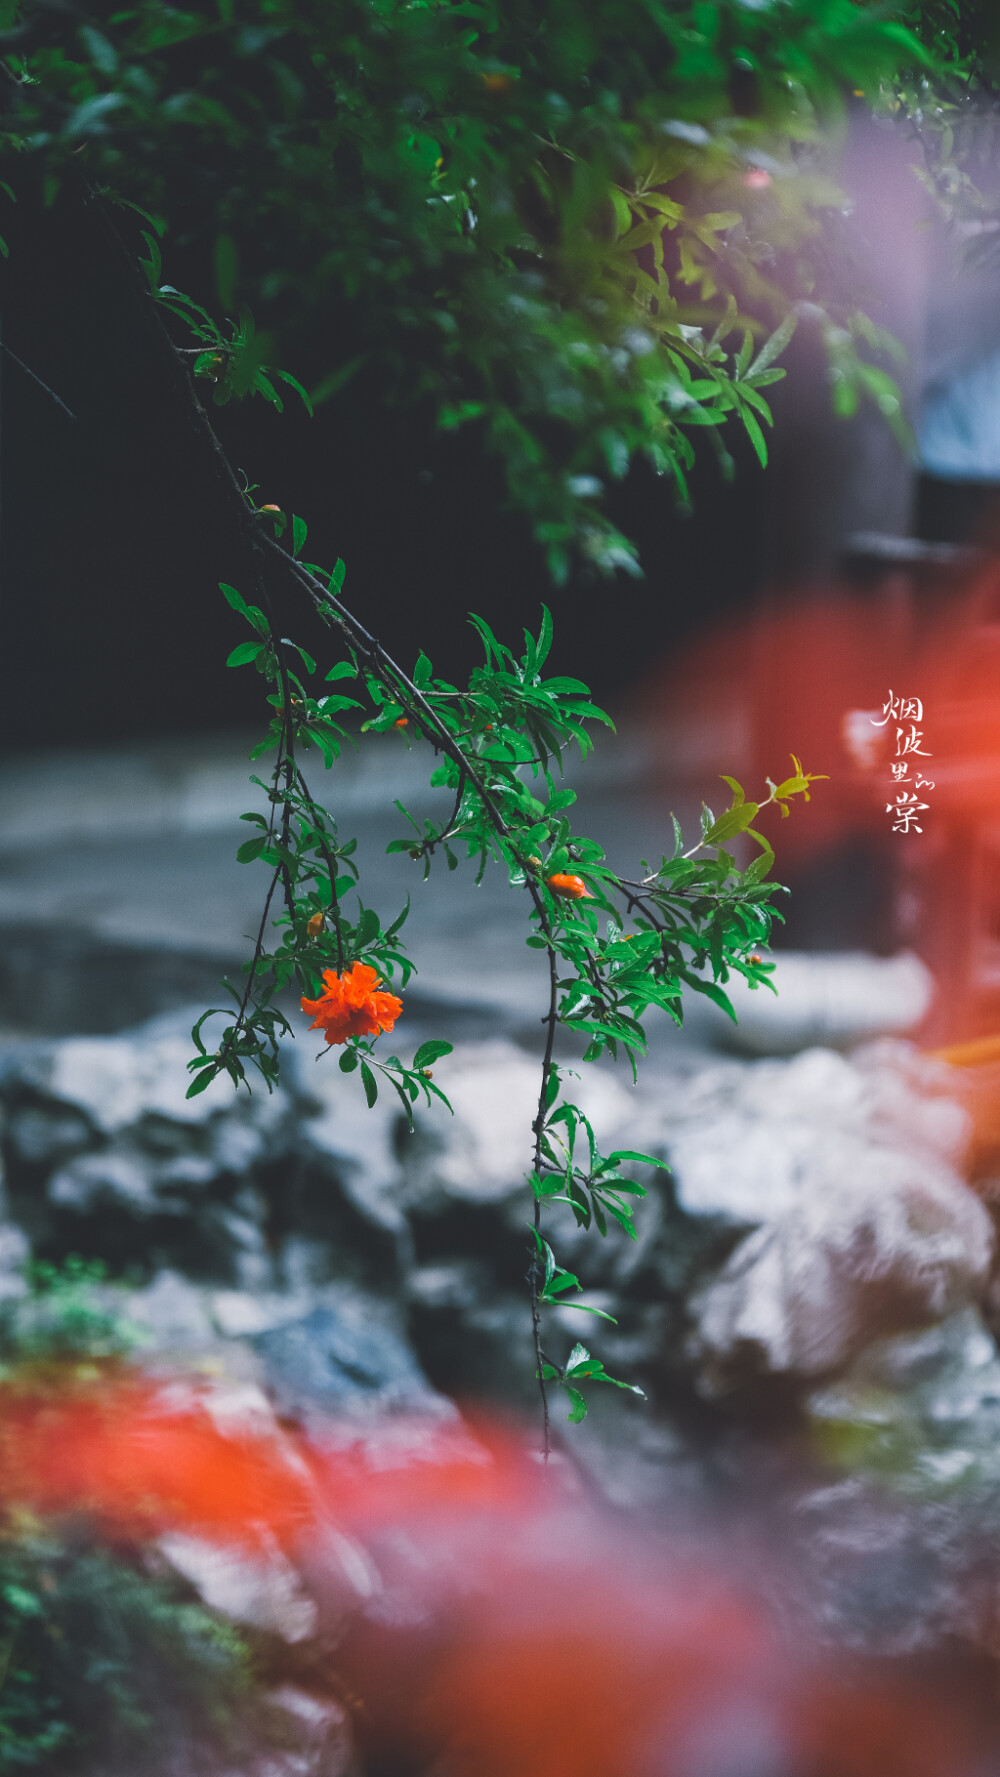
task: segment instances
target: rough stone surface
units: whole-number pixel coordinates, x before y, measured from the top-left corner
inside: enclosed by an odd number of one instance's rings
[[[696,1325],[691,1344],[709,1380],[723,1387],[727,1368],[753,1367],[811,1377],[834,1372],[885,1326],[934,1320],[965,1304],[984,1289],[993,1251],[993,1224],[980,1203],[960,1182],[906,1157],[887,1154],[873,1157],[847,1148],[838,1155],[826,1150],[798,1204],[742,1242],[718,1278],[697,1295],[691,1305]]]
[[[809,1394],[808,1408],[816,1434],[835,1459],[849,1456],[853,1466],[890,1481],[894,1491],[922,1499],[961,1499],[973,1491],[980,1500],[991,1498],[1000,1516],[1000,1353],[979,1312],[968,1306],[936,1325],[875,1341],[835,1380]]]
[[[838,1378],[811,1392],[807,1402],[815,1445],[833,1471],[827,1484],[805,1489],[783,1521],[787,1548],[799,1557],[809,1577],[808,1609],[814,1623],[835,1644],[897,1655],[918,1654],[941,1646],[966,1644],[993,1650],[1000,1611],[1000,1578],[996,1556],[1000,1508],[1000,1355],[976,1309],[966,1308],[937,1325],[876,1340]]]
[[[816,1376],[834,1371],[883,1330],[940,1318],[983,1294],[994,1247],[992,1220],[956,1170],[968,1130],[962,1111],[942,1095],[939,1073],[896,1045],[885,1045],[848,1060],[830,1051],[809,1051],[791,1061],[709,1071],[688,1090],[685,1112],[665,1134],[674,1169],[676,1202],[685,1216],[748,1231],[719,1271],[702,1281],[687,1304],[694,1324],[688,1347],[709,1390],[725,1390],[753,1371]]]
[[[528,1352],[518,1281],[524,1268],[526,1135],[535,1111],[539,1064],[511,1041],[459,1043],[440,1071],[455,1113],[434,1109],[410,1135],[393,1099],[382,1096],[373,1114],[336,1068],[292,1045],[281,1093],[234,1094],[227,1083],[186,1101],[187,1018],[161,1018],[131,1034],[36,1044],[6,1060],[1,1079],[13,1222],[36,1248],[108,1252],[123,1263],[153,1263],[135,1309],[156,1342],[190,1349],[219,1339],[249,1345],[292,1411],[410,1409],[428,1386],[407,1352],[411,1336],[438,1387],[518,1393],[511,1379]],[[828,1049],[754,1063],[713,1059],[646,1075],[638,1092],[606,1069],[585,1070],[577,1092],[601,1143],[669,1155],[673,1175],[638,1173],[646,1186],[633,1243],[615,1228],[602,1242],[556,1205],[547,1217],[561,1259],[583,1278],[586,1303],[617,1316],[601,1345],[621,1367],[695,1371],[705,1392],[724,1395],[757,1373],[813,1378],[834,1373],[879,1332],[947,1315],[982,1294],[992,1251],[991,1221],[957,1173],[969,1123],[943,1089],[942,1071],[892,1042],[848,1058]],[[568,1343],[593,1327],[569,1307],[552,1317]],[[387,1304],[405,1297],[408,1328]],[[369,1304],[354,1330],[350,1302]]]
[[[431,1390],[408,1345],[392,1325],[393,1313],[389,1304],[381,1304],[381,1313],[371,1301],[341,1299],[336,1306],[319,1305],[306,1315],[252,1336],[251,1343],[264,1363],[269,1389],[280,1413],[307,1424],[330,1417],[341,1419],[380,1417],[388,1413],[450,1418],[454,1409]]]
[[[678,1205],[689,1216],[721,1216],[736,1226],[755,1226],[793,1208],[803,1190],[808,1189],[831,1144],[924,1156],[953,1172],[967,1139],[967,1121],[962,1108],[945,1096],[942,1070],[901,1044],[884,1043],[848,1058],[828,1049],[810,1049],[788,1060],[753,1063],[713,1062],[680,1080],[666,1080],[651,1118],[646,1109],[638,1125],[668,1143]]]
[[[409,1153],[404,1148],[405,1196],[406,1205],[428,1215],[449,1202],[479,1207],[503,1203],[522,1192],[530,1158],[531,1125],[538,1108],[539,1064],[510,1043],[462,1044],[446,1064],[446,1090],[454,1111],[454,1120],[437,1118],[421,1127]],[[626,1089],[609,1073],[592,1072],[580,1081],[577,1100],[593,1122],[598,1139],[609,1146],[627,1125],[631,1104]]]
[[[252,1777],[349,1777],[356,1768],[350,1718],[344,1706],[329,1696],[318,1696],[290,1684],[284,1684],[265,1694],[264,1701],[277,1720],[278,1733],[292,1742],[292,1749],[280,1759],[275,1757],[254,1770]]]
[[[194,1587],[202,1601],[212,1610],[243,1627],[273,1634],[293,1646],[314,1637],[318,1622],[317,1605],[305,1594],[295,1568],[275,1545],[265,1553],[238,1548],[232,1549],[185,1533],[173,1532],[161,1536],[156,1547],[168,1565]]]

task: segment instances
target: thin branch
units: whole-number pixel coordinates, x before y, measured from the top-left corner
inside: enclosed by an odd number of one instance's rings
[[[340,907],[337,886],[337,870],[335,856],[327,844],[326,837],[320,822],[315,822],[316,828],[319,835],[319,843],[327,865],[331,894],[331,911],[333,918],[338,957],[338,973],[343,974],[345,965]],[[300,768],[297,768],[298,781],[307,800],[311,811],[324,813],[309,791]]]
[[[0,347],[31,381],[43,391],[72,421],[77,422],[77,417],[57,393],[37,375],[29,366],[24,363],[5,341],[0,340]]]
[[[534,1138],[533,1168],[536,1176],[541,1176],[543,1140],[554,1045],[555,1030],[558,1019],[557,1004],[558,987],[555,949],[550,943],[548,949],[549,971],[549,1007],[544,1019],[547,1029],[537,1113],[533,1125]],[[532,1243],[530,1273],[532,1328],[543,1420],[543,1460],[548,1463],[551,1447],[549,1405],[544,1374],[545,1361],[541,1346],[541,1327],[539,1279],[540,1265],[538,1243],[536,1238]],[[541,1199],[534,1192],[533,1223],[536,1236],[540,1236],[541,1218]]]
[[[459,745],[421,690],[348,608],[308,570],[281,548],[251,507],[163,321],[156,302],[105,208],[98,208],[108,236],[160,344],[172,380],[192,428],[201,441],[233,512],[241,538],[250,556],[255,576],[262,570],[262,557],[305,590],[318,613],[338,623],[356,650],[374,670],[388,675],[403,693],[402,700],[436,750],[449,755],[474,786],[498,838],[509,842],[514,838],[474,758]],[[547,1032],[538,1114],[535,1125],[535,1159],[539,1164],[557,1016],[557,968],[552,923],[542,893],[530,873],[524,881],[535,908],[548,951],[550,986]],[[543,1415],[543,1455],[547,1462],[551,1448],[549,1410],[540,1354],[540,1314],[536,1247],[531,1274],[533,1330]],[[290,695],[284,692],[286,737],[291,719]],[[540,1203],[535,1197],[535,1227],[540,1223]],[[268,897],[268,909],[277,879],[276,872]],[[240,1016],[249,999],[249,982]],[[271,623],[276,650],[279,640]]]

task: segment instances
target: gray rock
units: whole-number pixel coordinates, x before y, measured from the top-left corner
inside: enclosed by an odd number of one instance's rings
[[[356,1768],[350,1717],[346,1708],[332,1697],[315,1695],[290,1684],[284,1684],[264,1694],[262,1700],[275,1719],[276,1737],[292,1743],[285,1755],[273,1755],[266,1765],[253,1773],[253,1777],[347,1777]]]
[[[886,1480],[895,1492],[921,1498],[953,1498],[958,1503],[989,1500],[1000,1519],[1000,1352],[978,1312],[970,1306],[929,1328],[880,1340],[862,1352],[842,1376],[808,1396],[807,1409],[820,1444],[835,1460],[849,1451],[853,1468]]]
[[[302,1318],[309,1308],[308,1298],[281,1292],[224,1290],[211,1292],[209,1303],[212,1320],[220,1335],[228,1339],[240,1339],[268,1331],[287,1322]]]
[[[47,1193],[50,1203],[60,1209],[68,1209],[80,1214],[93,1213],[96,1209],[122,1207],[134,1214],[147,1215],[168,1207],[176,1211],[184,1206],[176,1202],[166,1204],[159,1198],[150,1169],[135,1152],[108,1150],[102,1152],[82,1155],[57,1170],[49,1179]]]
[[[292,1645],[314,1638],[318,1623],[318,1607],[305,1591],[296,1570],[274,1541],[268,1541],[262,1529],[260,1547],[252,1550],[224,1545],[181,1532],[170,1532],[158,1538],[157,1550],[169,1566],[189,1582],[209,1609],[244,1627],[272,1634]]]
[[[982,1575],[983,1553],[981,1538],[970,1538],[969,1526],[952,1506],[892,1497],[864,1476],[853,1476],[810,1493],[785,1518],[786,1550],[798,1553],[808,1574],[807,1608],[815,1629],[838,1648],[852,1648],[862,1653],[901,1656],[940,1651],[942,1644],[976,1640],[995,1607],[992,1598],[985,1600],[976,1567]],[[995,1590],[995,1575],[986,1577],[987,1590]]]
[[[184,1098],[190,1079],[186,1067],[192,1047],[180,1032],[147,1035],[137,1032],[121,1037],[70,1039],[56,1044],[38,1058],[32,1071],[36,1084],[54,1100],[81,1109],[95,1127],[107,1135],[136,1124],[142,1116],[157,1115],[176,1123],[199,1126],[231,1104],[232,1085],[222,1077],[195,1099]]]
[[[683,1080],[668,1080],[654,1112],[646,1110],[637,1124],[641,1148],[653,1139],[668,1146],[678,1206],[690,1216],[722,1218],[735,1227],[753,1227],[793,1210],[803,1193],[828,1188],[833,1179],[851,1175],[868,1151],[907,1154],[952,1177],[967,1137],[967,1119],[962,1109],[947,1096],[947,1072],[902,1045],[885,1043],[848,1059],[830,1050],[811,1049],[786,1062],[716,1063]]]
[[[406,1343],[395,1328],[393,1307],[367,1299],[342,1297],[334,1305],[317,1306],[304,1317],[256,1335],[250,1341],[264,1365],[268,1385],[279,1413],[309,1424],[328,1418],[374,1419],[387,1413],[450,1418],[455,1409],[431,1388]]]
[[[885,1043],[847,1058],[828,1050],[812,1050],[787,1061],[713,1063],[682,1079],[669,1077],[657,1103],[647,1093],[632,1124],[632,1143],[644,1150],[667,1149],[673,1169],[672,1188],[661,1194],[662,1233],[651,1258],[669,1301],[685,1295],[692,1332],[686,1350],[708,1392],[724,1392],[748,1376],[765,1372],[812,1377],[833,1373],[880,1333],[942,1317],[982,1295],[993,1248],[993,1224],[957,1170],[967,1138],[967,1116],[947,1095],[947,1072],[902,1044]]]
[[[128,1316],[146,1336],[149,1350],[159,1351],[202,1347],[212,1343],[214,1330],[204,1293],[176,1271],[164,1268],[147,1287],[130,1292],[127,1306]]]
[[[28,1292],[28,1284],[24,1272],[30,1258],[30,1248],[26,1235],[16,1224],[0,1222],[0,1302],[22,1297]]]
[[[18,1158],[35,1165],[51,1164],[91,1145],[93,1134],[89,1120],[78,1112],[61,1105],[42,1104],[22,1106],[11,1114],[7,1130],[11,1147]]]
[[[973,1300],[985,1287],[993,1249],[993,1227],[986,1210],[959,1179],[909,1156],[861,1149],[849,1143],[841,1150],[822,1148],[808,1186],[793,1207],[743,1240],[719,1275],[690,1304],[695,1323],[690,1347],[710,1391],[723,1389],[746,1369],[817,1377],[837,1371],[866,1343],[890,1326],[913,1325],[943,1317]]]
[[[1000,1512],[1000,1355],[977,1310],[968,1307],[933,1327],[880,1339],[861,1353],[838,1379],[810,1392],[806,1402],[815,1443],[834,1474],[829,1484],[807,1491],[787,1520],[788,1541],[801,1546],[809,1577],[809,1608],[825,1634],[843,1646],[899,1654],[939,1650],[944,1639],[992,1651],[1000,1570],[996,1552]]]
[[[451,1203],[482,1207],[501,1205],[524,1195],[531,1161],[531,1127],[538,1105],[539,1064],[509,1042],[461,1044],[440,1068],[441,1083],[454,1109],[454,1117],[422,1121],[412,1148],[403,1145],[404,1203],[428,1214]],[[608,1148],[629,1129],[633,1105],[626,1089],[611,1074],[591,1069],[575,1086],[574,1099],[591,1119],[598,1141]]]
[[[357,1210],[379,1228],[398,1236],[406,1224],[399,1198],[402,1173],[396,1147],[397,1125],[402,1121],[396,1096],[383,1093],[370,1111],[356,1079],[344,1078],[331,1055],[307,1060],[302,1052],[287,1054],[291,1046],[286,1044],[282,1057],[283,1068],[287,1057],[293,1068],[296,1084],[313,1108],[302,1127],[302,1138],[308,1152],[316,1154],[335,1175],[341,1188]]]
[[[18,1120],[19,1150],[34,1159],[92,1131],[113,1138],[127,1132],[137,1145],[158,1158],[200,1150],[192,1138],[204,1130],[206,1151],[216,1148],[217,1167],[241,1173],[282,1137],[282,1128],[292,1113],[287,1091],[236,1093],[227,1077],[221,1077],[193,1100],[185,1096],[191,1078],[186,1065],[192,1053],[188,1012],[160,1018],[119,1036],[71,1038],[33,1045],[7,1060],[2,1089]],[[228,1123],[242,1132],[235,1137],[223,1130]]]

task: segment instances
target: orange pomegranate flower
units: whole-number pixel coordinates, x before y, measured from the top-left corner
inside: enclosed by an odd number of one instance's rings
[[[383,991],[377,991],[379,978],[375,969],[358,961],[341,974],[331,969],[323,970],[324,992],[316,999],[301,998],[302,1011],[313,1015],[314,1022],[309,1029],[323,1029],[327,1045],[343,1044],[351,1036],[376,1036],[381,1032],[391,1030],[402,1011],[402,1002],[398,997]]]
[[[592,898],[584,882],[578,875],[562,873],[556,873],[547,878],[548,886],[553,893],[567,899]]]

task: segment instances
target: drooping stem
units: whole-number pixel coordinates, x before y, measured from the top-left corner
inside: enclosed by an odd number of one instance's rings
[[[457,812],[464,783],[472,783],[498,840],[518,857],[512,835],[475,755],[461,746],[418,686],[348,608],[311,571],[284,550],[252,508],[194,387],[188,368],[169,335],[155,300],[105,207],[92,197],[116,256],[125,269],[158,342],[179,400],[224,492],[267,613],[282,689],[282,742],[275,771],[275,793],[280,772],[285,774],[282,821],[282,848],[287,851],[290,821],[290,797],[297,770],[293,752],[294,725],[290,688],[268,596],[268,568],[296,581],[322,617],[337,624],[368,667],[392,680],[406,709],[435,749],[451,758],[460,772]],[[533,1126],[535,1171],[540,1171],[557,1014],[557,971],[553,929],[546,901],[529,870],[524,878],[548,951],[550,987],[538,1112]],[[550,1452],[550,1419],[540,1340],[540,1277],[537,1241],[534,1246],[530,1276],[532,1321],[543,1421],[543,1457],[547,1463]],[[263,933],[278,877],[282,878],[289,915],[294,920],[294,903],[287,865],[283,858],[272,878],[249,977],[230,1046],[234,1044],[244,1018],[263,945]],[[335,896],[335,871],[331,868],[338,950],[343,970],[342,936]],[[534,1228],[540,1229],[540,1202],[535,1195]]]
[[[337,886],[337,870],[336,859],[328,844],[320,820],[315,823],[320,845],[327,867],[331,896],[331,913],[333,920],[338,959],[338,973],[343,974],[345,966],[345,960],[339,898]],[[300,768],[297,768],[298,782],[314,816],[319,809],[319,805],[312,796]]]
[[[543,1021],[547,1027],[537,1112],[533,1125],[534,1140],[533,1169],[536,1178],[541,1176],[545,1122],[549,1104],[549,1087],[552,1074],[555,1031],[558,1020],[557,1004],[558,986],[555,948],[550,942],[548,947],[549,979],[549,1006]],[[541,1346],[540,1277],[540,1255],[537,1237],[532,1242],[530,1277],[533,1336],[543,1420],[543,1460],[547,1463],[550,1453],[550,1416],[544,1371],[546,1362]],[[541,1235],[541,1198],[534,1192],[533,1225],[536,1237]]]
[[[273,870],[261,917],[248,976],[231,1035],[228,1043],[224,1042],[219,1051],[220,1061],[235,1047],[246,1013],[263,949],[268,916],[281,871],[280,866]],[[278,781],[283,763],[280,749],[272,780],[271,807],[267,837],[269,842],[273,838],[277,805],[276,797]]]
[[[282,745],[280,751],[284,764],[285,791],[282,803],[281,832],[282,855],[280,865],[286,911],[294,929],[295,908],[293,888],[287,858],[290,848],[291,797],[296,776],[294,749],[294,726],[290,685],[265,578],[262,572],[258,572],[256,579],[256,590],[265,611],[278,674],[282,704]]]

